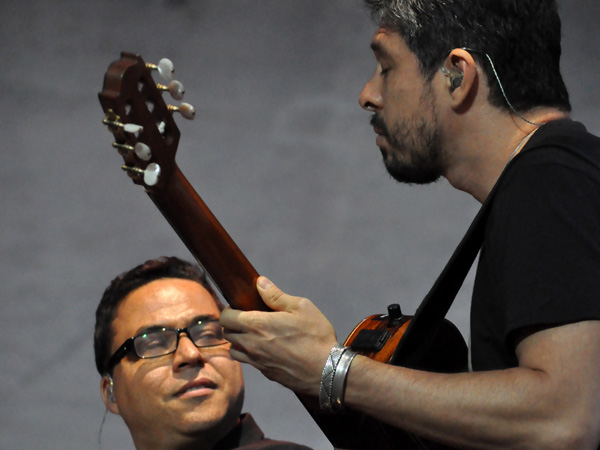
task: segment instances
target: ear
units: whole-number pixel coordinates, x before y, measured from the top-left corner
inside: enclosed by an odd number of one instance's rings
[[[465,108],[471,103],[477,91],[479,80],[476,64],[471,54],[466,49],[455,48],[447,56],[442,66],[441,71],[444,76],[452,106],[456,110]]]
[[[117,402],[114,390],[114,383],[110,375],[103,375],[101,381],[101,394],[104,402],[108,410],[115,414],[119,414]]]

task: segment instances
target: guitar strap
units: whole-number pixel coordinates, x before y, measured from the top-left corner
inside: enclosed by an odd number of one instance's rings
[[[464,281],[476,257],[483,242],[486,221],[490,211],[492,202],[501,180],[508,169],[520,155],[516,155],[506,166],[448,262],[430,290],[417,309],[390,362],[392,364],[414,367],[424,354],[429,351],[440,326]]]

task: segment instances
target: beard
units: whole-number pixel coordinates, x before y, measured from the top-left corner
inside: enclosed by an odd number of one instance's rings
[[[443,174],[442,164],[443,156],[439,127],[437,123],[432,105],[425,105],[425,93],[420,102],[421,110],[429,113],[414,116],[401,123],[397,122],[388,129],[381,116],[376,113],[372,116],[371,125],[384,135],[388,145],[380,148],[387,171],[394,179],[402,183],[413,184],[426,184],[436,182]]]

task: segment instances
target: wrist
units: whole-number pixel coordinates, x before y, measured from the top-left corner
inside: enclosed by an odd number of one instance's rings
[[[357,354],[348,347],[341,347],[337,342],[330,351],[322,373],[319,395],[319,403],[321,408],[330,411],[342,410],[344,407],[344,396],[348,372],[351,364],[354,358]]]

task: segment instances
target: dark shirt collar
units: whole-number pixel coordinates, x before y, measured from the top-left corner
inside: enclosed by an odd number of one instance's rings
[[[236,426],[214,447],[214,450],[225,450],[236,449],[264,439],[264,434],[258,426],[251,415],[247,413],[241,415]]]

